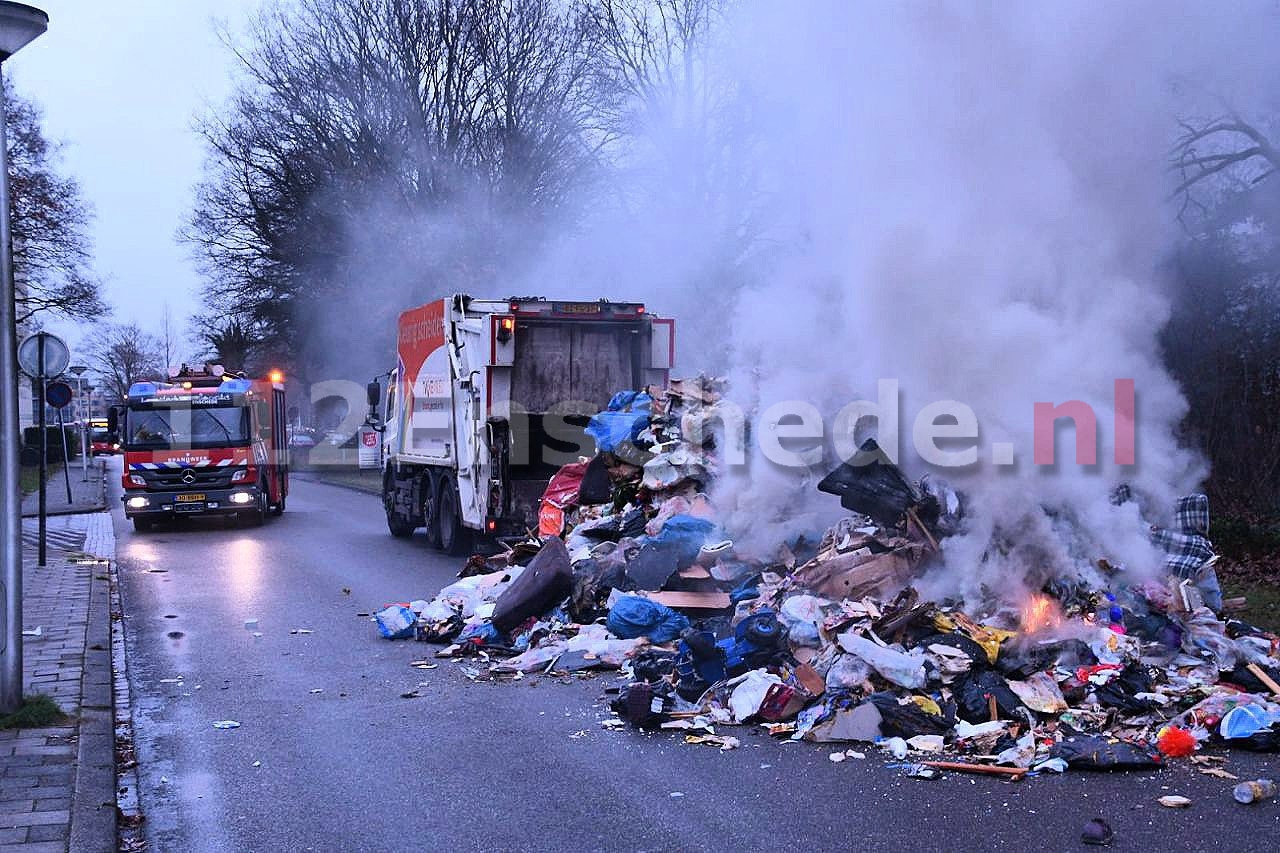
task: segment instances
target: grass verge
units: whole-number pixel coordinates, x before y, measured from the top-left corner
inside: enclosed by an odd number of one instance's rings
[[[22,706],[11,714],[0,716],[0,729],[29,729],[49,727],[63,721],[66,716],[52,698],[45,694],[33,694],[25,697]]]
[[[22,496],[35,492],[39,486],[39,467],[22,465],[20,469],[20,484]],[[48,481],[52,479],[61,472],[62,466],[60,462],[49,464],[47,470]]]
[[[1230,615],[1274,633],[1280,633],[1280,587],[1270,583],[1239,580],[1229,577],[1225,577],[1221,579],[1225,599],[1243,595],[1247,600],[1247,606],[1244,610],[1232,612]]]

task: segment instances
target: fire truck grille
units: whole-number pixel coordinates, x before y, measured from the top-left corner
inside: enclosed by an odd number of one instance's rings
[[[148,489],[154,491],[163,491],[229,488],[232,484],[231,478],[235,469],[231,468],[221,468],[212,470],[202,471],[195,469],[132,472],[141,474],[146,480]]]

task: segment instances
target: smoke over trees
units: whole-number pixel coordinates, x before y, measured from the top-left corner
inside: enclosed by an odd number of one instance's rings
[[[895,39],[930,31],[930,15],[878,7],[870,17],[902,17],[902,27],[884,25],[888,46],[857,38],[859,60],[844,33],[825,33],[824,4],[777,25],[796,39],[743,57],[732,20],[745,5],[728,0],[293,0],[268,7],[236,50],[243,80],[229,107],[205,119],[208,165],[187,234],[207,272],[206,315],[198,324],[207,349],[289,366],[299,379],[366,378],[387,366],[397,311],[456,290],[501,297],[521,292],[646,299],[682,320],[681,340],[724,355],[722,328],[743,288],[790,267],[777,289],[802,288],[811,299],[796,311],[801,325],[825,322],[856,303],[905,312],[894,288],[857,288],[804,267],[805,252],[836,241],[878,276],[906,276],[902,266],[887,268],[869,243],[891,217],[937,219],[939,202],[1018,177],[1010,159],[983,153],[1003,139],[1013,157],[1025,154],[1012,138],[942,140],[892,136],[919,114],[951,104],[962,82],[983,95],[989,74],[1013,94],[992,102],[1028,113],[1020,120],[1034,139],[1065,138],[1067,155],[1085,148],[1054,112],[1039,116],[1039,82],[991,71],[978,60],[957,67],[949,31],[933,59],[911,55],[920,45]],[[1187,435],[1209,455],[1222,496],[1276,506],[1280,468],[1280,328],[1275,269],[1280,268],[1274,110],[1243,117],[1224,107],[1200,117],[1162,111],[1170,88],[1162,67],[1151,69],[1140,120],[1158,123],[1164,139],[1123,162],[1169,167],[1170,205],[1135,230],[1182,221],[1182,236],[1150,238],[1168,249],[1168,271],[1175,286],[1174,316],[1162,336],[1165,361],[1190,402]],[[1091,92],[1093,84],[1066,34],[1036,44],[1049,81]],[[977,227],[972,254],[1015,255],[1019,240]],[[975,45],[988,27],[1017,43],[1017,26],[951,13]],[[1058,151],[1034,149],[1035,186],[1064,178]],[[1100,156],[1084,163],[1105,177],[1081,181],[1090,192],[1116,184],[1134,169],[1114,169]],[[777,315],[746,318],[747,337],[777,336]],[[1097,143],[1127,158],[1130,134],[1115,133]],[[920,180],[920,152],[935,158],[941,180]],[[830,202],[835,184],[866,198]],[[920,246],[905,234],[902,255],[920,261]],[[1070,296],[1048,286],[1030,305]],[[958,275],[952,263],[939,263],[935,278]],[[692,367],[721,368],[714,352]],[[818,41],[830,55],[803,56]],[[814,133],[841,143],[809,144]],[[787,67],[815,65],[804,77]],[[889,120],[859,124],[860,114]]]
[[[323,320],[357,294],[377,294],[360,307],[370,328],[391,329],[393,314],[407,305],[462,287],[483,291],[528,256],[562,217],[573,190],[593,179],[605,133],[593,125],[593,74],[588,23],[581,8],[548,0],[435,0],[306,0],[270,9],[257,22],[248,45],[238,51],[246,79],[226,116],[210,117],[203,129],[212,155],[189,231],[209,274],[208,304],[211,316],[234,316],[302,368],[325,365]]]
[[[1185,424],[1190,440],[1204,449],[1213,466],[1212,489],[1229,511],[1254,518],[1274,512],[1280,500],[1280,272],[1280,244],[1275,235],[1280,226],[1280,178],[1280,155],[1266,121],[1251,121],[1233,112],[1207,119],[1184,119],[1172,155],[1172,169],[1178,181],[1175,197],[1186,233],[1170,264],[1177,289],[1174,314],[1163,335],[1165,358],[1191,404]]]

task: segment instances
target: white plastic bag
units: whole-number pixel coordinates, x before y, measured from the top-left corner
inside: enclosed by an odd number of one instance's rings
[[[845,651],[862,659],[887,680],[901,687],[912,689],[922,688],[926,684],[925,657],[918,653],[909,653],[890,647],[883,647],[851,631],[839,635],[839,644]]]

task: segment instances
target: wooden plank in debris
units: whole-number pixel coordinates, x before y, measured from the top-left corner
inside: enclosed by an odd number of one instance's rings
[[[1246,668],[1265,685],[1266,685],[1273,695],[1280,697],[1280,684],[1270,677],[1269,674],[1255,663],[1249,663]]]

